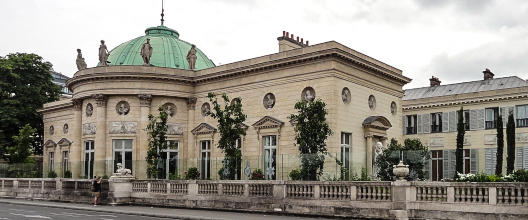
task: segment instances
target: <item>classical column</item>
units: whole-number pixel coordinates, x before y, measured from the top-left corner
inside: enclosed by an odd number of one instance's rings
[[[366,138],[366,165],[367,173],[369,176],[373,176],[372,167],[373,169],[373,154],[372,150],[373,142],[373,136],[371,135],[367,135]]]
[[[198,167],[198,164],[193,164],[195,165],[187,164],[191,161],[191,157],[199,158],[198,153],[192,153],[193,150],[197,152],[197,148],[195,146],[195,137],[196,136],[192,135],[191,131],[194,127],[195,123],[195,109],[197,101],[197,97],[188,97],[187,100],[188,119],[187,122],[187,132],[184,134],[187,138],[187,146],[185,147],[181,146],[185,149],[183,156],[179,156],[186,159],[185,160],[180,160],[188,163],[186,164],[180,164],[181,168],[180,167],[180,172],[183,173],[188,167],[192,167],[193,166]],[[179,151],[182,152],[182,150]]]
[[[148,120],[148,116],[150,113],[151,104],[152,96],[151,94],[139,94],[138,96],[140,103],[140,113],[138,123],[138,130],[137,128],[138,136],[138,142],[135,146],[135,165],[134,176],[137,178],[143,179],[147,177],[146,169],[147,165],[146,160],[146,154],[149,144],[149,140],[148,133],[146,129],[149,122]]]
[[[94,175],[98,176],[109,175],[111,174],[106,174],[106,164],[107,160],[111,160],[112,155],[108,155],[110,159],[107,158],[106,151],[107,146],[106,145],[106,111],[107,97],[102,94],[92,95],[96,102],[96,126],[95,143],[94,141],[95,146],[95,150],[94,155],[95,153],[94,166]],[[110,163],[109,166],[113,166]]]
[[[82,139],[82,99],[73,99],[73,123],[70,123],[70,129],[72,133],[72,142],[70,150],[70,159],[71,157],[70,167],[72,174],[72,178],[80,178],[81,173],[82,157],[82,146],[83,148]]]

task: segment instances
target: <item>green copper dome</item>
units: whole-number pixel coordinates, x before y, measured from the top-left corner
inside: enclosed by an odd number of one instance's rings
[[[140,53],[142,45],[145,43],[148,37],[153,50],[150,62],[151,65],[159,67],[164,67],[184,69],[189,69],[189,65],[186,58],[187,54],[191,47],[191,44],[179,39],[179,32],[164,26],[149,27],[145,31],[146,35],[135,38],[122,44],[111,50],[108,59],[110,65],[143,65],[143,60]],[[201,50],[196,47],[196,53],[197,59],[195,65],[196,70],[204,69],[214,67],[215,65]]]

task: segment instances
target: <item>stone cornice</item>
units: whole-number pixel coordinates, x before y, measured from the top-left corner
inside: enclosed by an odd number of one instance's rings
[[[429,103],[410,105],[405,105],[402,107],[404,111],[407,110],[412,110],[430,108],[434,108],[450,106],[465,105],[471,104],[469,105],[476,104],[486,102],[495,102],[507,100],[524,99],[528,98],[528,94],[519,94],[517,95],[502,96],[490,97],[479,97],[472,99],[458,100],[446,102]]]

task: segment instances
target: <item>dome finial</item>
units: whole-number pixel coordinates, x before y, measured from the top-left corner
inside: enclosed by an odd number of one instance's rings
[[[164,20],[163,16],[164,18],[164,13],[163,0],[162,1],[162,5],[161,20],[161,26],[165,25],[164,24]]]

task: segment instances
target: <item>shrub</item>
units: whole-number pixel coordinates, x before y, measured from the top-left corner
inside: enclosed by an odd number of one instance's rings
[[[181,178],[179,175],[177,171],[173,172],[175,173],[170,173],[169,176],[169,180],[180,180]]]
[[[253,171],[251,175],[251,180],[263,180],[265,179],[263,173],[261,169],[257,169]]]
[[[300,170],[296,169],[294,169],[289,173],[289,178],[290,176],[291,180],[300,180],[302,179],[302,175]]]
[[[102,179],[109,179],[109,178],[106,174],[104,175],[103,175]]]
[[[185,179],[190,180],[195,180],[200,178],[200,173],[196,167],[192,167],[190,168],[186,171],[185,172]]]
[[[514,172],[512,176],[515,181],[520,182],[528,182],[528,170],[524,169],[518,169],[518,170]]]
[[[49,171],[47,177],[50,178],[56,178],[57,176],[56,172],[54,171]]]
[[[71,178],[72,176],[72,175],[71,171],[67,170],[64,172],[64,178]]]

